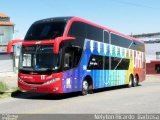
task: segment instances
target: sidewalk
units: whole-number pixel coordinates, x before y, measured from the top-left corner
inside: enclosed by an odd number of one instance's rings
[[[17,73],[11,72],[6,72],[4,73],[0,73],[0,81],[4,82],[5,84],[11,87],[17,87]]]
[[[159,77],[158,76],[160,77],[160,74],[147,74],[146,76],[150,77],[155,76]]]

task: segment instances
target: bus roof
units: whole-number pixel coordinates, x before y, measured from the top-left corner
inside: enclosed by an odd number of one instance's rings
[[[74,16],[76,17],[70,17],[69,23],[68,24],[68,28],[67,26],[68,30],[67,28],[65,34],[67,36],[69,29],[71,24],[75,21],[83,22],[94,26],[105,30],[109,32],[114,33],[121,36],[129,39],[132,40],[139,42],[144,44],[144,42],[132,37],[126,35],[111,29],[105,27],[94,23],[81,18]]]
[[[71,25],[74,21],[77,21],[92,25],[99,28],[103,29],[112,33],[114,33],[121,36],[129,39],[132,40],[139,42],[144,44],[144,42],[137,39],[133,37],[131,37],[116,31],[111,29],[97,24],[86,20],[75,16],[68,16],[66,17],[56,17],[44,19],[34,22],[34,24],[42,23],[45,22],[60,21],[66,21],[67,22],[68,21],[69,22],[65,31],[64,36],[67,36],[69,31],[69,29]]]
[[[39,20],[33,23],[36,24],[46,22],[60,21],[67,21],[71,19],[72,18],[74,17],[68,17],[70,16],[66,17],[56,17],[50,18]]]

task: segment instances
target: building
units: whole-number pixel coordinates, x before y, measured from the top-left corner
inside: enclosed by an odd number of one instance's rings
[[[0,13],[0,45],[7,45],[10,40],[13,39],[14,29],[14,25],[11,21],[10,23],[10,17],[2,13]]]
[[[156,32],[158,33],[151,33],[145,34],[133,35],[133,37],[135,37],[139,39],[144,41],[145,42],[146,56],[146,74],[160,74],[160,32]]]
[[[9,55],[7,53],[7,45],[9,41],[13,39],[14,29],[14,23],[10,22],[10,17],[3,13],[0,13],[0,65],[1,67],[0,72],[4,72],[13,71],[13,54]]]

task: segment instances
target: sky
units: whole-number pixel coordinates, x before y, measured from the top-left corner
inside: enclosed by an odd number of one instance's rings
[[[11,21],[15,23],[15,38],[19,38],[23,39],[27,31],[33,22],[34,22],[41,19],[53,17],[68,16],[77,16],[90,21],[101,25],[106,27],[128,35],[133,34],[138,34],[147,33],[160,32],[160,0],[0,0],[0,12],[2,12],[6,14],[11,17]]]

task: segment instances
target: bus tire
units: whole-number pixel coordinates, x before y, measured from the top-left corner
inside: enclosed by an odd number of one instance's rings
[[[90,82],[88,92],[89,94],[93,94],[93,86]]]
[[[133,83],[133,87],[134,87],[138,86],[139,82],[139,80],[138,75],[135,75]]]
[[[130,75],[129,80],[128,87],[130,87],[128,88],[133,87],[133,82],[134,80],[133,75]]]
[[[82,95],[87,95],[89,90],[89,85],[87,80],[84,80],[82,84]]]

